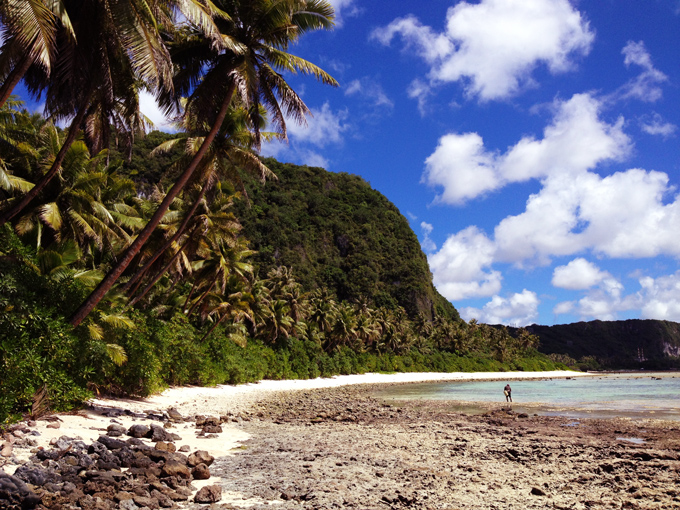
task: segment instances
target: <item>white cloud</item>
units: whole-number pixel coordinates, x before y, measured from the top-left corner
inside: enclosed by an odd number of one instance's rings
[[[409,98],[417,100],[419,112],[424,117],[428,111],[428,99],[433,94],[429,84],[419,79],[414,79],[410,85],[407,91]]]
[[[154,125],[154,129],[166,132],[172,133],[177,131],[172,122],[163,114],[158,106],[154,97],[152,94],[146,91],[141,91],[139,95],[140,107],[141,112],[152,121]]]
[[[553,309],[553,313],[556,315],[568,314],[573,312],[574,307],[574,303],[570,301],[566,301],[557,304]]]
[[[624,288],[617,282],[612,288],[601,284],[601,288],[589,291],[586,296],[575,302],[569,301],[560,303],[552,310],[556,315],[567,314],[575,314],[583,320],[616,320],[618,312],[634,310],[640,310],[640,317],[646,319],[680,321],[680,271],[673,274],[661,276],[656,278],[645,276],[639,278],[640,290],[636,293],[624,296],[620,293]]]
[[[432,252],[437,250],[437,246],[435,242],[429,237],[432,232],[434,226],[424,221],[420,223],[421,230],[423,233],[423,240],[421,243],[422,248],[427,252]]]
[[[660,277],[655,279],[650,277],[645,277],[640,279],[641,290],[640,297],[642,304],[641,317],[648,319],[656,319],[663,320],[680,321],[680,270],[674,274]]]
[[[412,14],[407,17],[396,19],[386,27],[377,29],[371,34],[371,38],[376,39],[384,45],[389,45],[395,36],[401,35],[407,48],[416,52],[430,64],[440,62],[452,54],[455,50],[454,43],[444,34],[438,34],[431,28],[421,24],[419,20]]]
[[[628,67],[635,65],[643,69],[642,73],[619,89],[614,95],[616,98],[623,99],[633,98],[648,102],[655,102],[662,98],[662,90],[658,85],[668,81],[668,77],[662,72],[654,68],[651,58],[642,41],[638,42],[629,41],[622,51],[624,57],[624,64]]]
[[[552,285],[556,287],[572,290],[581,290],[588,289],[600,283],[611,276],[607,271],[601,271],[596,265],[583,258],[576,258],[564,266],[559,266],[555,268],[553,272]]]
[[[426,170],[421,180],[431,186],[443,186],[443,192],[437,196],[436,201],[450,204],[459,205],[470,199],[477,197],[489,191],[497,189],[501,186],[501,180],[497,170],[497,163],[495,155],[487,152],[484,148],[483,139],[477,133],[449,134],[442,137],[434,153],[425,160]]]
[[[289,138],[294,142],[311,144],[319,147],[323,147],[329,144],[338,144],[342,142],[342,133],[348,129],[349,125],[343,122],[348,118],[348,112],[345,110],[333,112],[328,103],[324,103],[321,109],[310,108],[312,116],[307,118],[307,125],[302,125],[291,120],[287,121],[287,129]]]
[[[374,31],[373,38],[388,46],[396,35],[400,35],[407,48],[416,51],[430,66],[429,78],[432,83],[464,81],[467,93],[484,101],[509,97],[534,84],[531,73],[542,63],[553,73],[564,72],[573,67],[573,56],[588,54],[594,38],[588,24],[567,0],[483,0],[474,4],[463,1],[448,10],[445,33],[438,33],[430,27],[422,25],[414,16],[396,19],[386,27]]]
[[[659,135],[664,138],[668,138],[674,135],[677,130],[677,126],[669,122],[664,121],[661,115],[654,113],[650,116],[645,117],[640,120],[640,128],[646,133],[652,135]]]
[[[538,306],[540,302],[537,296],[534,292],[525,289],[520,293],[516,293],[508,298],[503,298],[497,295],[480,309],[469,307],[460,309],[461,316],[466,320],[475,318],[480,322],[491,324],[503,324],[517,327],[529,325],[534,322],[538,314]]]
[[[630,141],[623,131],[623,119],[619,119],[615,124],[608,124],[600,119],[600,103],[588,94],[577,94],[567,101],[556,101],[554,105],[555,115],[552,124],[546,128],[540,141],[527,135],[503,155],[485,149],[482,137],[476,133],[449,134],[442,137],[434,153],[426,159],[426,169],[422,180],[432,186],[443,188],[443,192],[437,196],[437,201],[456,205],[502,187],[508,183],[525,181],[534,178],[543,178],[557,174],[578,174],[594,168],[604,161],[621,159],[630,151]]]
[[[263,143],[261,151],[262,156],[269,156],[310,166],[329,168],[329,161],[312,147],[323,148],[329,145],[339,145],[343,143],[343,133],[351,128],[345,121],[349,113],[345,110],[333,112],[327,102],[319,109],[315,108],[311,109],[312,116],[307,118],[307,125],[301,125],[291,119],[287,119],[288,142],[277,140]]]
[[[355,4],[355,0],[329,0],[329,3],[334,7],[335,13],[335,23],[337,27],[341,27],[344,23],[344,19],[343,16],[351,17],[357,15],[359,11],[358,7]]]
[[[494,295],[500,291],[502,277],[498,271],[486,271],[493,260],[495,248],[491,240],[475,227],[470,227],[456,234],[449,236],[442,247],[438,252],[428,256],[429,265],[433,273],[433,281],[439,292],[448,299],[453,301],[473,297],[484,297]]]
[[[548,178],[540,192],[530,197],[523,213],[505,218],[496,228],[494,234],[498,252],[497,259],[520,264],[526,261],[547,264],[551,256],[570,255],[588,250],[600,255],[617,258],[653,257],[659,255],[680,255],[680,241],[677,236],[677,225],[680,220],[680,202],[676,196],[671,203],[664,203],[664,199],[674,191],[668,184],[668,176],[660,172],[633,169],[623,172],[617,172],[605,178],[593,173],[587,173],[576,176],[556,176]]]

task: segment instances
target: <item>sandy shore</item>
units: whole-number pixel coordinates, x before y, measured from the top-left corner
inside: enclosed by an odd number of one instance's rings
[[[574,420],[518,414],[499,403],[487,406],[490,411],[480,416],[464,416],[442,402],[404,401],[393,407],[374,396],[375,385],[433,381],[495,380],[504,381],[535,378],[577,377],[584,374],[571,372],[459,373],[369,374],[299,381],[270,381],[234,386],[172,388],[146,399],[94,399],[88,409],[31,424],[36,433],[31,442],[32,448],[14,448],[12,455],[0,460],[9,475],[38,448],[48,446],[62,436],[94,442],[112,422],[128,427],[163,417],[172,408],[186,418],[168,428],[182,438],[175,443],[190,452],[204,449],[217,458],[208,480],[193,481],[193,491],[205,485],[219,485],[222,490],[221,508],[402,508],[680,508],[680,492],[675,489],[679,469],[680,432],[674,422],[632,422],[628,420]],[[221,417],[221,434],[197,434],[196,415]],[[175,508],[202,507],[189,501],[176,503]]]
[[[549,372],[492,372],[470,373],[461,372],[451,373],[404,373],[384,374],[372,373],[357,375],[336,376],[331,378],[320,378],[305,380],[285,380],[281,381],[265,380],[259,382],[240,385],[222,385],[214,387],[173,387],[160,394],[141,400],[118,400],[96,399],[92,401],[97,406],[123,406],[134,411],[141,411],[150,409],[163,410],[173,407],[183,414],[189,415],[198,414],[224,414],[228,412],[236,412],[273,393],[300,390],[307,390],[359,385],[456,381],[537,379],[581,376],[588,375],[580,372],[559,371]]]

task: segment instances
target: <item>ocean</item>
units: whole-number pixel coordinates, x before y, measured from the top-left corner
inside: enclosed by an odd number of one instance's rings
[[[488,403],[498,402],[499,407],[506,405],[503,389],[507,382],[512,386],[513,411],[542,415],[560,415],[575,418],[598,418],[625,417],[633,419],[649,418],[680,421],[680,372],[627,372],[623,373],[602,373],[565,379],[560,378],[548,379],[504,381],[481,381],[434,383],[420,383],[392,386],[379,391],[377,395],[387,400],[414,399],[451,401],[452,410],[474,414],[488,411]]]

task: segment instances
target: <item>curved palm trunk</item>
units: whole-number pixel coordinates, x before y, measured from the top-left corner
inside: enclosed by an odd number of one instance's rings
[[[166,195],[163,201],[147,224],[117,263],[107,274],[97,287],[72,315],[69,322],[75,327],[79,325],[102,299],[115,283],[120,276],[139,252],[160,222],[174,200],[179,194],[187,183],[202,159],[219,130],[225,118],[235,90],[236,84],[232,82],[220,108],[212,128],[190,164]]]
[[[148,271],[151,266],[184,232],[208,189],[205,185],[201,190],[197,199],[194,203],[192,207],[187,213],[182,223],[178,228],[175,234],[160,248],[155,252],[152,256],[135,274],[132,278],[121,287],[122,292],[127,292],[132,286],[138,280]]]
[[[0,215],[0,227],[13,218],[18,214],[42,191],[58,172],[65,158],[67,152],[72,145],[76,138],[86,114],[89,101],[85,101],[78,112],[71,124],[66,138],[51,167],[47,173],[41,177],[34,187],[25,194],[18,203],[15,204]]]
[[[222,323],[224,319],[229,315],[225,312],[220,318],[217,322],[215,322],[211,328],[208,331],[202,338],[200,341],[201,343],[216,329],[218,325]]]
[[[205,291],[196,302],[195,302],[187,313],[187,317],[191,316],[193,312],[197,307],[205,298],[212,289],[222,273],[221,269],[215,276],[210,284]]]
[[[18,65],[14,67],[0,89],[0,109],[4,105],[13,91],[13,90],[28,70],[33,62],[33,59],[29,56],[25,56],[22,62]]]
[[[130,308],[133,306],[149,292],[149,291],[160,279],[168,270],[175,261],[188,245],[192,238],[198,227],[195,227],[187,240],[181,247],[173,256],[167,264],[156,274],[152,280],[142,291],[142,292],[129,303],[128,308]]]

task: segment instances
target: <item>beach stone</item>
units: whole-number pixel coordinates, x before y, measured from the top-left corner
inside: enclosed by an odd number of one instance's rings
[[[184,421],[184,419],[182,415],[174,408],[170,408],[167,412],[169,419],[175,422],[180,422]]]
[[[28,486],[25,482],[17,477],[8,475],[0,470],[0,506],[4,500],[8,505],[3,508],[10,508],[33,509],[40,503],[40,499]]]
[[[194,502],[203,504],[207,504],[214,503],[221,500],[221,487],[217,485],[211,485],[203,487],[199,490],[194,498]]]
[[[111,450],[115,450],[127,447],[129,445],[125,442],[108,436],[100,436],[97,441],[98,442],[104,445],[107,449]]]
[[[190,451],[191,449],[189,445],[183,445],[177,450],[180,452],[186,453]]]
[[[208,466],[202,463],[195,466],[191,472],[192,477],[196,480],[204,480],[209,479],[211,475]]]
[[[198,450],[188,456],[187,460],[187,464],[192,467],[194,467],[200,464],[204,464],[209,467],[214,461],[214,457],[208,452],[203,450]]]
[[[150,431],[146,437],[150,439],[154,442],[164,441],[168,441],[168,433],[165,428],[159,425],[155,424],[150,424]]]
[[[119,503],[119,509],[122,510],[138,510],[140,507],[135,503],[133,499],[126,499],[128,500],[124,500]]]
[[[207,425],[202,428],[202,432],[205,434],[215,434],[222,433],[223,431],[222,427],[219,425]]]
[[[119,437],[124,435],[127,433],[127,429],[123,426],[118,424],[110,424],[107,428],[107,435],[111,437]]]
[[[531,490],[531,494],[533,495],[540,496],[545,496],[546,494],[543,490],[537,487],[533,487]]]
[[[52,422],[47,425],[46,428],[51,429],[60,429],[60,423],[57,421],[53,422]]]
[[[141,438],[146,437],[151,430],[149,426],[141,424],[135,424],[130,427],[127,432],[128,435],[134,438]]]
[[[161,475],[164,477],[171,477],[175,476],[186,479],[191,479],[191,473],[187,467],[187,466],[176,461],[167,461],[161,469]]]
[[[173,502],[171,498],[159,491],[155,489],[151,491],[151,497],[156,500],[161,508],[170,508],[173,506]]]
[[[7,458],[12,456],[13,450],[12,444],[6,443],[2,448],[0,451],[0,456]]]
[[[158,450],[164,451],[171,452],[171,453],[176,451],[176,447],[173,443],[163,442],[165,441],[160,441],[155,444],[155,449]]]

